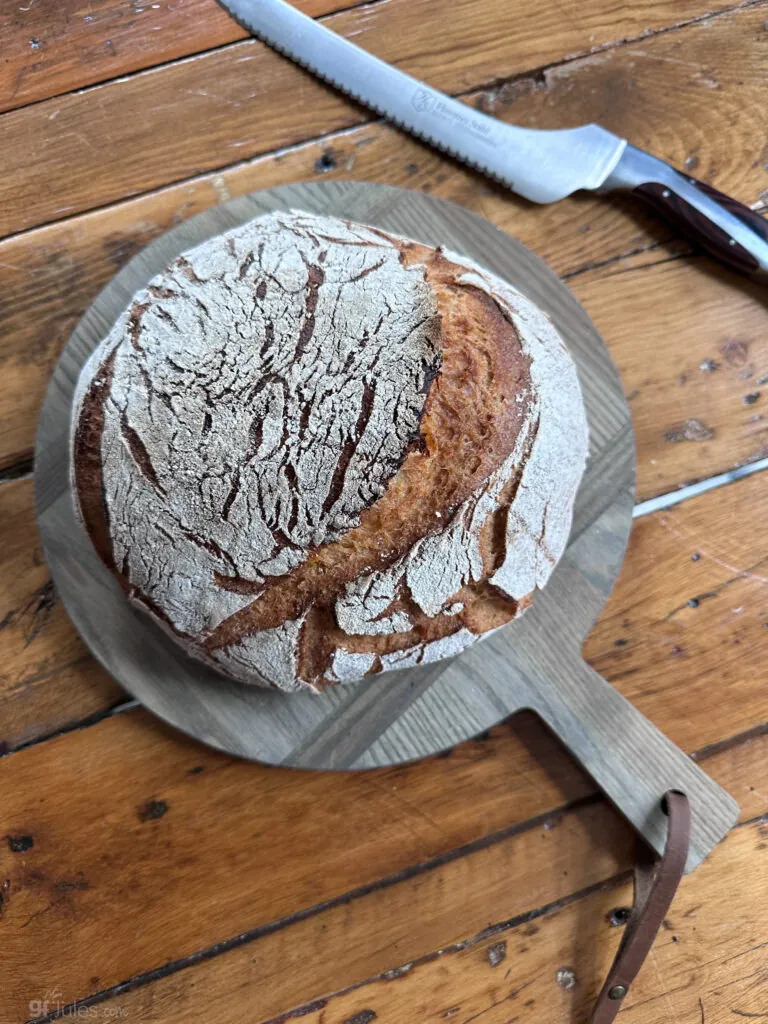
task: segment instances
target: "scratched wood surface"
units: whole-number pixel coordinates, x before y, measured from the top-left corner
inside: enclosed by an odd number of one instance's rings
[[[133,195],[280,147],[369,120],[370,115],[252,39],[147,72],[10,111],[3,118],[3,148],[0,163],[0,233],[10,233]],[[446,20],[443,0],[385,0],[374,18],[369,4],[328,18],[328,25],[407,71],[450,93],[473,92],[473,87],[524,74],[527,68],[548,66],[562,53],[572,53],[593,36],[589,46],[606,45],[636,33],[638,12],[652,30],[653,20],[635,4],[620,5],[606,30],[602,16],[565,19],[558,6],[491,4],[465,0],[451,4],[451,17]],[[592,115],[610,128],[629,132],[625,110],[646,114],[648,101],[672,137],[678,134],[700,145],[707,126],[710,95],[723,87],[710,60],[695,62],[696,70],[686,67],[686,87],[673,93],[693,93],[702,127],[693,133],[656,71],[660,61],[645,56],[642,45],[634,54],[631,75],[620,92],[615,91],[616,77],[606,76],[602,90],[590,84]],[[745,53],[739,48],[722,68],[728,78],[760,58],[761,38]],[[760,157],[760,133],[753,135],[757,152],[738,154],[750,163]],[[591,60],[590,67],[612,64],[611,50]],[[747,121],[741,104],[724,114]],[[543,118],[534,114],[522,121],[543,125]],[[659,149],[662,156],[669,141],[662,132]],[[597,12],[603,5],[588,4],[579,9]],[[644,143],[641,130],[632,137]]]
[[[39,1018],[78,999],[102,1017],[158,1022],[310,1020],[315,1024],[547,1021],[583,1020],[622,931],[610,914],[630,900],[623,878],[633,856],[630,832],[536,719],[526,714],[434,761],[355,777],[310,775],[237,763],[173,734],[139,709],[121,711],[122,691],[90,660],[52,592],[34,531],[30,463],[37,413],[48,375],[75,322],[113,273],[153,237],[224,198],[290,181],[351,176],[420,189],[460,202],[516,235],[565,277],[608,343],[630,401],[638,445],[639,498],[645,499],[767,456],[768,318],[765,293],[718,269],[628,202],[581,197],[535,209],[388,128],[252,43],[211,0],[14,1],[0,9],[0,380],[0,753],[0,931],[4,953],[0,1021]],[[765,1015],[766,787],[766,482],[763,472],[637,520],[620,584],[583,650],[587,659],[740,801],[742,822],[685,885],[623,1014],[638,1024],[717,1024]],[[301,7],[387,58],[511,122],[554,128],[596,119],[761,210],[768,198],[765,89],[768,2],[566,0],[556,5],[463,0],[449,19],[440,0],[381,0],[367,4],[306,0]]]
[[[0,71],[0,88],[3,94],[1,110],[11,109],[246,38],[248,34],[222,10],[207,0],[93,0],[86,6],[78,0],[27,0],[27,4],[6,4],[0,12],[0,33],[4,41],[4,63]],[[566,53],[586,52],[631,37],[642,38],[648,28],[665,27],[669,21],[669,9],[663,0],[646,0],[609,11],[567,0],[542,20],[533,0],[518,4],[516,21],[508,23],[521,45],[508,53],[518,53],[525,70],[547,62],[541,59],[541,52],[559,57]],[[364,4],[359,0],[301,0],[296,6],[314,18],[355,7],[365,8],[353,22],[356,31],[379,18],[381,4]],[[700,0],[685,0],[677,5],[675,22],[679,24],[702,16],[720,6]],[[409,30],[423,16],[405,14],[406,4],[401,0],[394,16],[404,16]],[[484,7],[474,8],[480,21],[498,20],[499,11]],[[432,55],[438,67],[445,53],[442,49]],[[558,35],[551,45],[541,41],[554,32]]]
[[[607,340],[631,398],[638,441],[639,497],[647,497],[768,453],[762,407],[743,404],[768,370],[768,316],[763,293],[672,242],[666,227],[625,202],[578,197],[546,208],[531,206],[380,125],[369,126],[230,168],[0,241],[0,371],[8,384],[0,396],[0,468],[30,457],[39,405],[52,367],[76,322],[114,272],[144,245],[179,222],[228,197],[292,181],[322,177],[353,177],[424,189],[472,208],[519,238],[565,276]],[[752,7],[645,40],[643,58],[622,47],[549,73],[549,88],[536,90],[534,80],[475,94],[478,100],[493,99],[493,112],[509,120],[552,125],[559,110],[563,125],[604,117],[606,100],[613,92],[645,95],[610,126],[650,146],[659,106],[663,106],[664,136],[656,151],[679,165],[698,160],[697,173],[749,203],[758,202],[768,180],[758,140],[766,127],[751,123],[751,107],[741,110],[747,95],[763,110],[765,10]],[[720,89],[703,87],[693,71],[679,83],[681,60],[718,70]],[[743,160],[733,159],[730,120],[750,124]],[[676,344],[656,345],[651,356],[646,344],[638,344],[637,327],[647,339],[672,333]],[[153,121],[143,121],[146,136],[138,152],[156,155]],[[52,138],[57,147],[69,144],[60,127]],[[667,109],[667,94],[677,89],[675,111]],[[104,164],[94,161],[91,173],[104,174]],[[285,63],[285,74],[299,74]],[[37,204],[26,204],[33,218]],[[686,57],[678,56],[684,38]],[[738,48],[738,66],[730,55]]]

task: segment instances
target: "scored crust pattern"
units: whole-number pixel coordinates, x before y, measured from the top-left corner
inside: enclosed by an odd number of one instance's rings
[[[517,615],[546,581],[567,542],[573,501],[586,456],[586,422],[574,366],[548,319],[511,287],[465,259],[337,219],[294,213],[266,215],[188,251],[135,298],[83,370],[76,397],[73,437],[75,490],[82,519],[104,561],[114,570],[132,601],[151,613],[191,653],[235,678],[289,690],[313,688],[449,656]]]

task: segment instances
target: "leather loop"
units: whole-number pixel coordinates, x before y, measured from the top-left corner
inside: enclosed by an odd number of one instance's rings
[[[647,847],[635,868],[634,883],[635,895],[633,908],[617,953],[590,1019],[590,1024],[610,1024],[620,1009],[624,999],[648,954],[672,902],[684,872],[689,850],[691,821],[689,801],[685,795],[676,791],[669,791],[664,798],[664,806],[669,819],[666,847],[661,860],[656,861]]]

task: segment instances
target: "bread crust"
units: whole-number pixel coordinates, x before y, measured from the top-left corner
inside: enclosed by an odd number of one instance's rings
[[[154,616],[188,652],[236,679],[295,692],[355,680],[367,674],[446,658],[519,615],[548,578],[567,541],[575,492],[587,457],[587,427],[574,365],[549,320],[512,287],[464,258],[349,222],[291,211],[266,215],[187,252],[139,293],[86,365],[78,383],[72,433],[73,486],[79,513],[103,561],[117,576],[131,601]]]

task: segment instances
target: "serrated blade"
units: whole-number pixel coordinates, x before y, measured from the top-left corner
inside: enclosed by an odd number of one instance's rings
[[[219,0],[234,17],[268,45],[409,132],[501,182],[525,198],[540,203],[556,201],[579,189],[599,188],[617,164],[627,142],[595,124],[570,129],[547,131],[509,126],[455,100],[383,62],[281,0]]]

